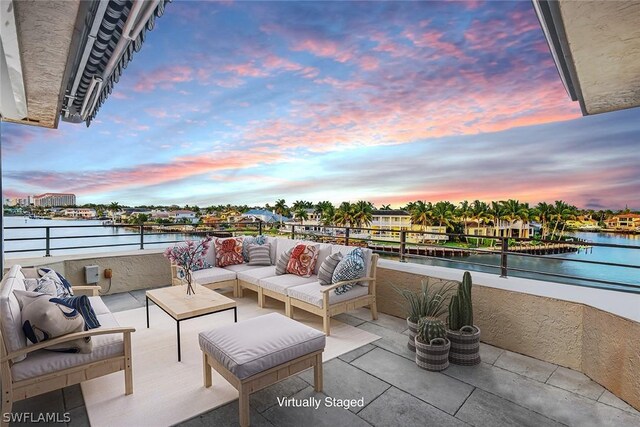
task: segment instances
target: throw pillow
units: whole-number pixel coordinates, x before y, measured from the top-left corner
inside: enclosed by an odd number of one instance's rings
[[[333,274],[337,266],[343,257],[340,252],[333,254],[329,255],[322,263],[319,269],[318,273],[318,277],[320,284],[324,286],[331,285],[332,281]]]
[[[252,244],[248,246],[249,258],[248,265],[257,266],[271,266],[270,253],[270,244],[266,244],[260,245],[256,244]]]
[[[293,248],[292,248],[287,251],[281,254],[279,258],[276,263],[276,269],[275,271],[276,275],[283,275],[287,273],[287,266],[293,250]]]
[[[48,277],[43,277],[36,279],[28,278],[24,280],[26,290],[32,292],[36,292],[46,294],[52,296],[57,296],[58,291],[57,290],[56,282],[52,278]]]
[[[13,291],[21,307],[21,318],[23,331],[28,340],[27,344],[32,343],[37,343],[76,332],[81,332],[85,330],[85,322],[81,314],[76,310],[63,305],[52,302],[50,295],[18,290]],[[87,337],[47,347],[46,350],[71,353],[90,353],[92,349],[91,337]]]
[[[89,298],[85,295],[80,296],[76,296],[64,298],[51,298],[50,301],[59,304],[63,305],[76,310],[81,314],[85,322],[86,329],[94,329],[101,326],[93,309]]]
[[[336,267],[333,273],[332,280],[333,284],[343,281],[354,280],[365,276],[365,261],[362,249],[357,248],[353,250],[342,259]],[[340,286],[334,290],[335,294],[338,295],[342,294],[350,290],[355,284],[346,284],[341,286]]]
[[[46,267],[42,267],[37,270],[39,276],[43,277],[47,275],[51,277],[55,277],[57,285],[64,287],[64,291],[59,291],[59,294],[62,293],[68,296],[73,296],[72,286],[70,282],[61,274],[50,268]]]
[[[267,244],[267,238],[263,235],[252,237],[247,237],[243,238],[242,246],[242,250],[244,261],[248,263],[250,258],[249,255],[249,246],[253,244],[258,245],[263,245]]]
[[[287,273],[294,274],[303,277],[309,277],[313,274],[319,253],[319,246],[317,245],[298,244],[293,249],[286,269]]]
[[[244,260],[242,253],[242,238],[240,237],[235,238],[215,239],[215,244],[216,262],[218,267],[223,267],[233,265],[242,264]]]

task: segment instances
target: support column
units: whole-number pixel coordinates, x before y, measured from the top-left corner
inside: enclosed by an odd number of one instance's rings
[[[0,138],[0,203],[1,207],[0,212],[0,279],[4,273],[4,218],[4,198],[2,181],[2,144]]]

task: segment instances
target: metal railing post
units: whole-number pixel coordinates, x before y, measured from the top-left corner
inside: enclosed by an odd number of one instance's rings
[[[295,225],[292,224],[291,227],[291,239],[295,239]]]
[[[399,256],[400,262],[406,262],[405,256],[406,246],[406,231],[401,229],[400,234],[400,241]]]
[[[349,246],[350,227],[345,227],[345,246]]]
[[[46,237],[45,256],[47,257],[51,256],[50,253],[50,227],[46,227]]]
[[[507,273],[508,272],[507,261],[508,253],[507,255],[508,249],[508,239],[507,237],[503,237],[501,243],[501,261],[500,266],[501,272],[500,277],[506,278],[508,276]]]
[[[258,226],[258,234],[261,235],[263,234],[263,225],[262,221],[259,221]]]
[[[140,225],[140,250],[144,250],[144,225]]]

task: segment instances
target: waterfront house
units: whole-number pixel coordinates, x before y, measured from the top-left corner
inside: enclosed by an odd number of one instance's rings
[[[97,214],[95,209],[87,208],[67,208],[62,210],[62,214],[67,217],[75,218],[88,219],[92,219],[96,218]]]
[[[266,224],[276,224],[282,222],[288,221],[290,218],[282,216],[272,211],[261,209],[251,209],[241,214],[242,220],[254,222],[259,220]]]
[[[418,231],[430,233],[442,233],[440,234],[418,234],[408,233],[406,237],[406,242],[436,242],[448,240],[448,236],[444,235],[446,232],[446,226],[430,225],[423,226],[412,223],[410,213],[403,210],[397,210],[390,209],[386,210],[374,210],[372,213],[372,219],[369,227],[373,230],[371,233],[372,238],[383,240],[400,241],[400,230],[409,231]]]
[[[190,210],[173,210],[168,212],[168,218],[172,220],[176,223],[194,223],[198,222],[198,219],[196,213]]]
[[[618,214],[611,217],[605,220],[604,221],[606,228],[609,229],[619,231],[636,231],[640,230],[640,214],[627,213],[625,214]]]

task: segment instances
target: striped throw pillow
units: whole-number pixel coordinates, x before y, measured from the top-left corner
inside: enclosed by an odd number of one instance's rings
[[[271,266],[270,253],[270,244],[268,243],[266,244],[252,244],[248,246],[248,252],[249,258],[248,265],[257,266]]]
[[[322,263],[319,269],[318,273],[318,277],[320,284],[324,286],[331,285],[332,281],[333,274],[337,266],[343,257],[340,252],[333,254],[329,255]]]
[[[287,266],[289,262],[293,248],[292,248],[287,251],[281,254],[279,258],[276,263],[276,272],[275,270],[276,275],[283,275],[287,273]]]
[[[362,249],[356,248],[344,257],[336,267],[332,277],[332,283],[337,283],[341,281],[354,280],[365,276],[365,261]],[[350,290],[355,284],[346,284],[341,286],[340,286],[334,290],[335,294],[338,295],[342,294]]]

